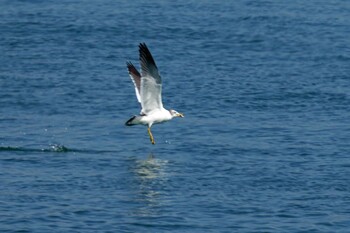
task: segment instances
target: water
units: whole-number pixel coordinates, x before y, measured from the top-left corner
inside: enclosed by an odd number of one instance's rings
[[[0,2],[0,52],[0,232],[349,232],[350,222],[350,93],[350,32],[349,1],[198,1],[174,1],[170,3],[155,1],[5,1]],[[140,110],[124,63],[129,60],[137,64],[139,42],[146,42],[154,56],[163,78],[163,98],[165,106],[184,113],[186,117],[152,127],[156,145],[151,146],[145,126],[125,127],[124,122]]]

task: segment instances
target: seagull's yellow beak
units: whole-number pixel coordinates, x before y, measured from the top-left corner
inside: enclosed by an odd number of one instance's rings
[[[184,116],[184,114],[180,113],[178,113],[177,116],[183,118]]]

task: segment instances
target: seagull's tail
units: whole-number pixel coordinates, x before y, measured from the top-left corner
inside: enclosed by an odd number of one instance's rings
[[[125,124],[127,126],[137,125],[135,124],[137,123],[133,120],[135,120],[137,116],[134,116],[130,118]]]

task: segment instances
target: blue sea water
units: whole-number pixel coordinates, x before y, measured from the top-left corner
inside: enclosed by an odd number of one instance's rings
[[[350,2],[341,0],[327,1],[247,1],[183,1],[121,1],[103,0],[99,1],[3,0],[0,4],[0,232],[350,232]],[[152,52],[163,79],[163,100],[166,108],[172,108],[184,113],[186,117],[151,127],[157,144],[151,146],[145,126],[124,127],[125,120],[140,111],[125,64],[128,59],[138,66],[138,44],[144,41]]]

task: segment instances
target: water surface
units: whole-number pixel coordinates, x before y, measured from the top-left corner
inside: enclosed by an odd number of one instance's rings
[[[161,3],[157,1],[36,1],[2,1],[0,9],[0,129],[0,232],[348,232],[350,225],[350,161],[349,157],[350,117],[349,43],[350,5],[347,1],[292,2],[268,1],[175,1],[171,3]],[[138,46],[139,42],[146,42],[154,56],[163,78],[163,99],[165,107],[184,112],[185,118],[152,127],[156,145],[151,146],[145,126],[126,127],[123,122],[140,111],[125,65],[126,60],[138,64]]]

